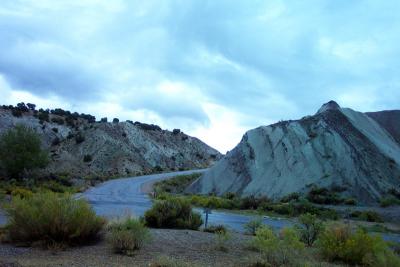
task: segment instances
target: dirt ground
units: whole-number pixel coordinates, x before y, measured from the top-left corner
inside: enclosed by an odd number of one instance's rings
[[[259,253],[247,250],[246,245],[250,237],[245,235],[233,233],[231,234],[232,238],[227,243],[228,250],[224,252],[216,249],[215,235],[198,231],[181,230],[151,229],[152,237],[152,241],[146,245],[133,256],[126,256],[114,254],[114,253],[104,240],[95,245],[72,248],[61,251],[55,251],[43,250],[39,248],[17,248],[7,244],[0,244],[0,267],[23,266],[35,266],[39,267],[52,266],[140,266],[148,266],[161,256],[165,256],[187,262],[191,265],[208,266],[247,266]]]

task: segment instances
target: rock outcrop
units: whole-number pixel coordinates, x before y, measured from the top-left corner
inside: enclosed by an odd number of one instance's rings
[[[328,188],[338,187],[343,189],[342,196],[357,198],[359,203],[375,203],[390,189],[400,187],[400,145],[398,141],[399,133],[399,111],[392,111],[366,114],[346,108],[341,108],[336,102],[332,101],[323,105],[315,115],[298,120],[281,122],[268,126],[264,126],[248,131],[237,146],[188,188],[188,192],[204,194],[212,192],[221,195],[227,192],[232,192],[245,196],[251,195],[266,196],[273,199],[277,199],[294,192],[307,192],[313,186]]]
[[[44,147],[50,151],[51,161],[45,172],[50,173],[62,173],[67,175],[84,177],[85,176],[117,176],[134,175],[162,171],[203,168],[208,167],[221,157],[221,154],[198,139],[187,135],[176,129],[172,132],[162,129],[158,126],[129,121],[125,122],[95,122],[80,118],[73,119],[58,115],[38,112],[32,110],[20,113],[15,116],[10,109],[0,108],[0,133],[18,124],[23,124],[34,129],[39,133]]]

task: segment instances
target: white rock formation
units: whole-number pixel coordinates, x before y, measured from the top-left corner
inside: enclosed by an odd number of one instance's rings
[[[248,131],[237,146],[187,189],[188,192],[205,194],[212,192],[219,195],[229,192],[234,192],[243,196],[252,195],[263,195],[276,199],[294,192],[305,192],[313,185],[324,187],[340,186],[346,189],[343,195],[354,197],[361,203],[374,203],[391,188],[400,188],[400,146],[392,135],[376,121],[367,115],[347,108],[342,108],[336,103],[332,101],[323,105],[314,116],[309,116],[297,121],[286,121]],[[397,121],[400,123],[400,115]]]

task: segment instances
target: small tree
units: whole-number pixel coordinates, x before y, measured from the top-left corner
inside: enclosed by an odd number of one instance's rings
[[[48,153],[41,148],[41,143],[40,138],[36,132],[32,129],[23,125],[17,125],[16,127],[7,131],[0,136],[0,163],[10,177],[15,178],[20,178],[23,172],[46,166],[49,160],[48,157]]]
[[[320,234],[324,229],[324,225],[323,224],[315,215],[309,213],[305,213],[307,214],[304,214],[299,217],[299,221],[302,225],[297,225],[296,227],[300,233],[301,237],[301,240],[308,246],[312,246]]]

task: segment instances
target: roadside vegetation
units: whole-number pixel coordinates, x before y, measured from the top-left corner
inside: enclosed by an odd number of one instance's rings
[[[165,228],[188,229],[197,230],[201,226],[203,222],[200,214],[193,211],[191,204],[187,200],[178,198],[163,200],[155,202],[151,209],[147,211],[144,216],[145,222],[147,226],[157,228]]]
[[[22,198],[18,196],[13,198],[11,202],[5,205],[5,211],[8,218],[8,223],[5,228],[6,238],[9,242],[30,245],[39,245],[47,247],[58,247],[84,244],[98,239],[103,226],[105,222],[101,217],[98,217],[88,203],[83,200],[76,200],[72,196],[64,194],[49,193],[40,193]]]
[[[313,186],[307,194],[303,195],[297,193],[293,193],[286,196],[277,201],[273,201],[265,197],[258,197],[252,196],[240,197],[233,193],[227,193],[221,196],[217,196],[212,194],[207,195],[185,194],[184,189],[198,178],[200,174],[177,176],[168,180],[157,182],[154,188],[154,197],[158,200],[165,200],[180,199],[188,201],[194,206],[207,208],[248,212],[255,214],[282,217],[298,217],[304,214],[310,213],[323,220],[337,220],[346,217],[356,220],[371,222],[384,222],[383,218],[376,212],[372,211],[360,211],[348,212],[348,214],[339,214],[335,209],[323,207],[322,205],[328,205],[339,204],[352,206],[356,204],[355,200],[351,198],[341,198],[339,195],[345,188],[334,187],[329,189]],[[397,191],[391,189],[390,192],[395,199]]]

